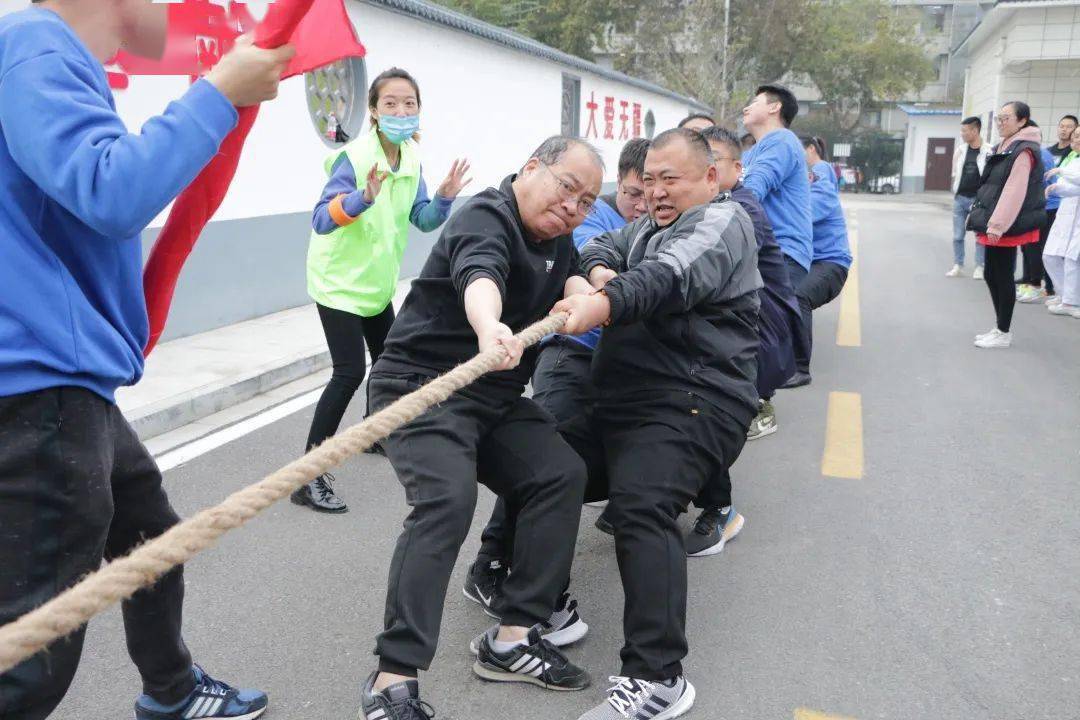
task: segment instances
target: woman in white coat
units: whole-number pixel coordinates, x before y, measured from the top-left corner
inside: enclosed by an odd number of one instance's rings
[[[1063,198],[1054,223],[1049,234],[1043,255],[1044,265],[1059,292],[1047,305],[1051,313],[1080,319],[1080,156],[1080,127],[1071,136],[1072,152],[1059,166],[1047,173],[1047,178],[1057,176],[1057,181],[1046,189],[1047,196],[1056,195]]]

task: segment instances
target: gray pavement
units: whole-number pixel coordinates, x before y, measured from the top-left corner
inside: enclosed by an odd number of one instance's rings
[[[736,506],[748,518],[743,534],[718,557],[691,561],[688,676],[698,688],[698,704],[688,717],[709,720],[792,719],[799,709],[856,720],[1020,720],[1080,718],[1080,427],[1080,321],[1050,316],[1041,306],[1018,306],[1012,350],[977,351],[971,338],[991,325],[990,301],[983,283],[943,278],[951,262],[949,215],[933,205],[846,198],[859,223],[862,347],[836,346],[837,302],[817,313],[813,386],[777,396],[780,433],[749,445],[734,471]],[[186,635],[197,661],[229,681],[259,686],[271,694],[273,720],[342,720],[356,717],[358,684],[372,667],[373,637],[380,627],[389,556],[407,506],[386,460],[366,455],[348,461],[336,475],[352,511],[341,517],[320,516],[282,503],[188,565]],[[463,549],[446,603],[440,653],[421,683],[440,720],[572,720],[600,700],[607,676],[618,670],[622,599],[611,539],[592,528],[595,510],[584,509],[573,583],[591,634],[568,654],[591,670],[595,687],[582,693],[548,693],[530,686],[488,685],[472,676],[467,642],[487,621],[460,593],[465,565],[474,552],[492,496],[482,491],[472,534]],[[309,407],[166,473],[167,484],[177,509],[186,516],[288,462],[300,452],[311,414]],[[81,671],[55,719],[128,718],[139,680],[125,654],[119,613],[114,610],[90,624]],[[821,475],[828,393],[839,390],[862,394],[865,474],[859,481]],[[346,421],[361,419],[355,406]]]

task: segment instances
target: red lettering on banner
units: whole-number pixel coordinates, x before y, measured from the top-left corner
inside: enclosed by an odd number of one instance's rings
[[[627,113],[627,109],[629,105],[629,102],[625,100],[620,100],[621,112],[619,116],[621,122],[621,128],[619,136],[619,140],[625,140],[629,138],[629,132],[627,123],[629,116]]]
[[[641,137],[642,133],[642,121],[641,110],[642,108],[640,103],[633,103],[632,110],[632,135],[635,139]]]
[[[604,116],[605,124],[604,139],[614,139],[614,120],[615,116],[614,97],[605,97]]]
[[[598,137],[596,119],[595,115],[599,105],[595,101],[595,92],[590,92],[590,101],[585,104],[589,112],[589,118],[585,135],[586,138],[591,137],[595,138]]]

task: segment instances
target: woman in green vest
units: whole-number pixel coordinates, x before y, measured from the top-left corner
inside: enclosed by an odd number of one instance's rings
[[[333,374],[317,405],[307,441],[309,449],[335,434],[351,399],[365,377],[365,344],[374,364],[381,352],[395,314],[392,304],[410,223],[425,233],[434,230],[446,220],[453,201],[469,180],[464,178],[469,168],[468,160],[457,160],[431,200],[422,177],[418,150],[420,98],[419,86],[408,72],[393,67],[376,77],[370,86],[368,100],[372,129],[366,136],[357,138],[332,154],[324,163],[329,180],[315,209],[307,262],[308,293],[316,303],[333,363]],[[292,494],[292,502],[323,512],[342,513],[348,508],[333,490],[333,477],[327,474]]]

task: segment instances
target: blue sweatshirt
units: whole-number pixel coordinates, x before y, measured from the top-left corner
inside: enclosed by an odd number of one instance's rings
[[[835,263],[849,269],[852,261],[844,213],[841,206],[835,172],[827,162],[819,161],[811,170],[815,179],[810,185],[813,226],[813,262],[823,261]]]
[[[346,154],[342,154],[333,166],[331,176],[313,213],[313,229],[323,235],[331,233],[339,227],[330,216],[329,205],[336,196],[343,195],[342,207],[349,216],[356,217],[371,207],[373,203],[367,203],[364,198],[364,191],[358,189],[357,179],[353,165]],[[436,195],[434,202],[429,198],[427,188],[423,178],[421,165],[421,176],[410,214],[410,222],[423,232],[429,232],[439,227],[449,215],[454,200]]]
[[[579,251],[590,240],[606,232],[619,229],[627,224],[626,220],[622,217],[615,206],[614,195],[598,198],[594,204],[593,208],[579,227],[574,230],[573,239],[576,247]],[[595,350],[601,336],[601,328],[595,328],[580,335],[575,336],[559,335],[577,342],[591,350]],[[550,336],[543,341],[547,341],[556,336]]]
[[[780,128],[765,135],[743,155],[744,171],[743,182],[760,200],[773,227],[776,238],[783,252],[808,270],[813,259],[813,232],[810,205],[810,190],[804,150],[797,136],[788,129]]]
[[[141,231],[204,168],[238,120],[236,110],[211,84],[197,81],[180,100],[170,104],[163,115],[148,120],[139,135],[129,134],[116,111],[103,66],[57,14],[37,7],[0,17],[0,398],[60,386],[80,386],[112,402],[117,387],[138,381],[143,371],[143,347],[149,334],[143,291]]]
[[[1068,149],[1064,154],[1056,155],[1050,151],[1052,147],[1056,149],[1056,144],[1043,147],[1042,153],[1043,169],[1044,173],[1054,168],[1059,166],[1060,163],[1069,153]],[[1055,211],[1060,208],[1061,200],[1060,196],[1053,194],[1046,198],[1046,211]],[[1044,181],[1044,187],[1048,187],[1056,182],[1059,178],[1053,177]]]

